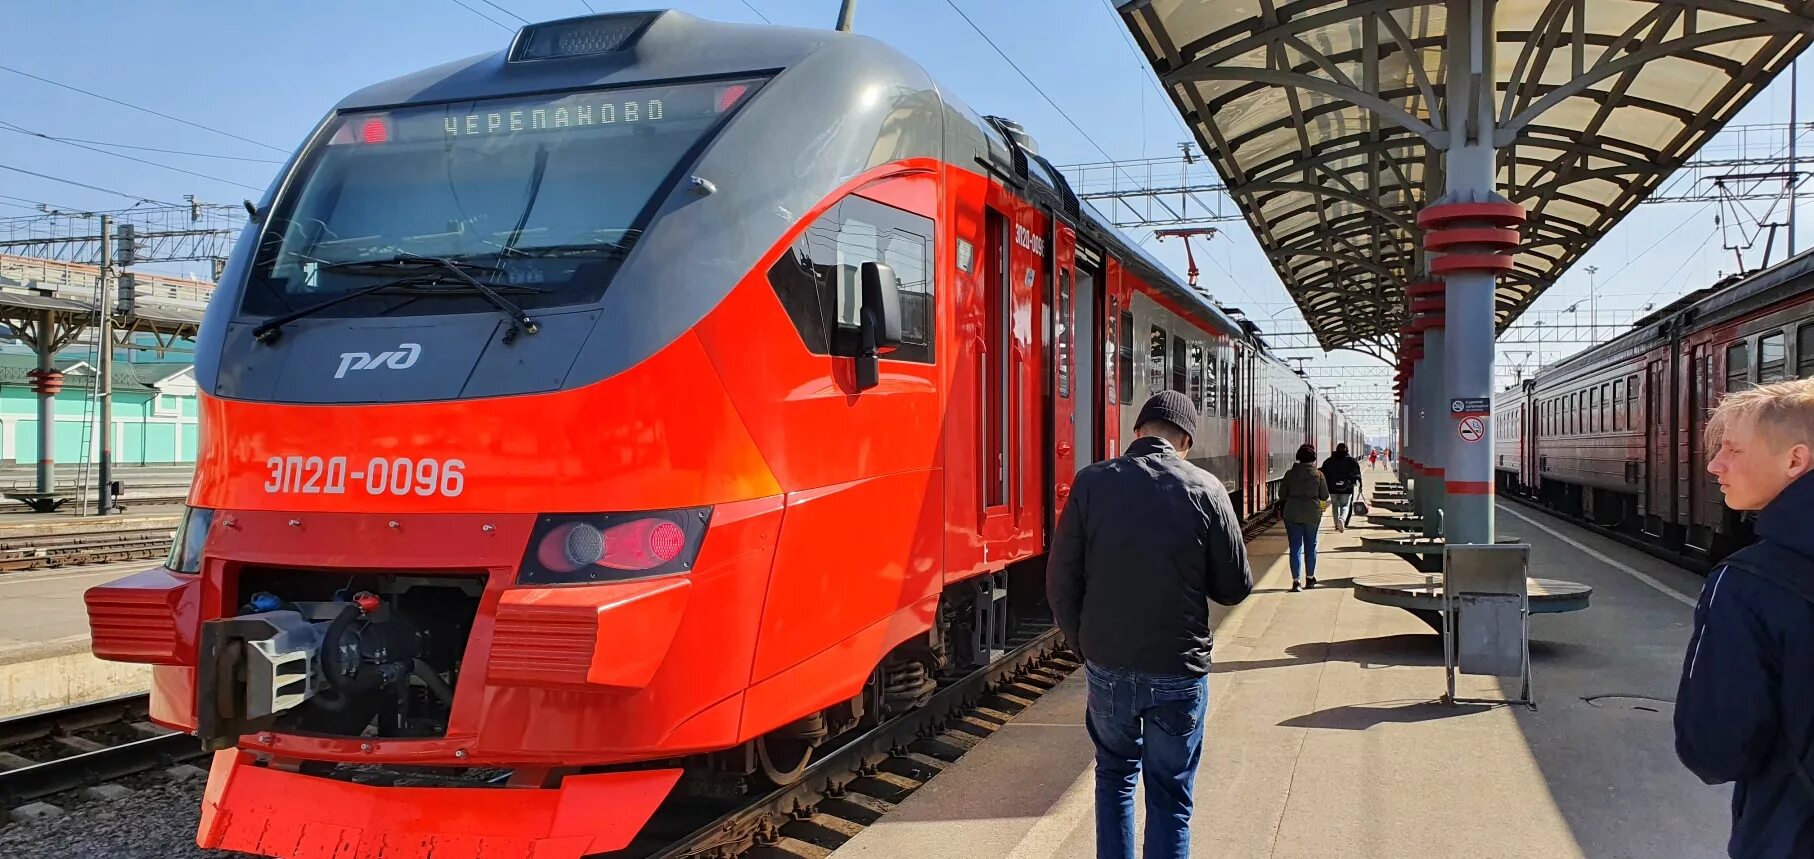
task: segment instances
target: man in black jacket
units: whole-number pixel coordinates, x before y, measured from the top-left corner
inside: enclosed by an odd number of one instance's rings
[[[1362,474],[1358,461],[1351,456],[1347,444],[1337,444],[1332,455],[1323,462],[1321,469],[1329,490],[1331,510],[1337,532],[1344,531],[1351,517],[1353,497],[1361,490]]]
[[[1728,508],[1758,511],[1755,543],[1732,554],[1709,576],[1694,614],[1694,632],[1684,661],[1674,720],[1678,757],[1708,784],[1735,782],[1732,798],[1733,828],[1728,845],[1729,856],[1750,859],[1814,856],[1814,779],[1808,771],[1814,744],[1814,527],[1814,387],[1814,378],[1761,386],[1726,396],[1709,421],[1708,441],[1717,451],[1707,470],[1718,477]]]
[[[1194,775],[1200,759],[1212,638],[1208,602],[1234,606],[1252,591],[1240,521],[1221,482],[1184,460],[1195,435],[1196,410],[1184,395],[1169,390],[1149,398],[1138,415],[1135,440],[1123,456],[1091,465],[1078,474],[1056,530],[1048,567],[1048,595],[1060,628],[1085,660],[1089,696],[1087,726],[1096,747],[1096,817],[1098,859],[1133,859],[1134,784],[1144,766],[1147,791],[1146,857],[1186,857]]]

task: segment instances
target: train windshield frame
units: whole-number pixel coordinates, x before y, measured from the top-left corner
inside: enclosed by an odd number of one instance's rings
[[[461,263],[526,310],[597,302],[671,190],[736,111],[768,80],[760,75],[731,78],[658,83],[342,112],[328,122],[296,169],[264,225],[239,310],[244,316],[276,316],[377,286],[399,274],[384,261],[426,256]],[[470,290],[400,289],[381,289],[322,309],[322,317],[490,312],[492,306]]]

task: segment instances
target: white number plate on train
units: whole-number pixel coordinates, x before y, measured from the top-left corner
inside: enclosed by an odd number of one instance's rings
[[[324,456],[291,455],[269,457],[266,462],[269,473],[263,489],[270,494],[345,494],[351,486],[373,496],[388,495],[398,496],[453,497],[461,494],[465,486],[464,461],[457,459],[394,457],[372,457],[359,468],[352,468],[347,456]]]

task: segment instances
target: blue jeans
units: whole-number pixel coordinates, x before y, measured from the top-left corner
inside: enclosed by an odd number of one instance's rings
[[[1096,748],[1095,792],[1097,859],[1131,859],[1134,855],[1134,798],[1136,778],[1145,770],[1145,859],[1181,859],[1188,856],[1193,782],[1200,761],[1208,692],[1206,676],[1145,674],[1085,663],[1088,686],[1088,730]]]
[[[1307,565],[1309,578],[1314,579],[1316,570],[1316,547],[1319,524],[1315,523],[1306,524],[1285,522],[1289,545],[1289,556],[1291,572],[1294,583],[1300,581],[1300,568]]]

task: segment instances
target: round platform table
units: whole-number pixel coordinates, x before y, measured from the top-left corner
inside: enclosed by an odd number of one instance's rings
[[[1440,633],[1442,626],[1442,575],[1404,572],[1377,574],[1357,577],[1351,581],[1355,597],[1361,601],[1404,609],[1416,615]],[[1588,607],[1592,590],[1590,586],[1574,582],[1530,577],[1527,581],[1531,614],[1575,612]]]

